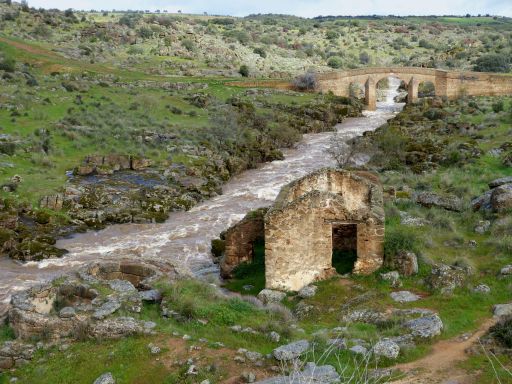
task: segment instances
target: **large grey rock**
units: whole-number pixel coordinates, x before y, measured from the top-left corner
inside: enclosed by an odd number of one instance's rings
[[[480,293],[484,293],[486,294],[491,292],[491,288],[488,285],[484,284],[480,284],[473,288],[473,292]]]
[[[500,271],[500,275],[505,276],[512,275],[512,265],[507,265],[503,267],[502,267]]]
[[[475,211],[488,211],[492,209],[491,203],[491,199],[492,191],[487,191],[482,195],[477,197],[472,200],[471,199],[470,205],[474,212]]]
[[[494,316],[499,317],[505,316],[512,315],[512,303],[507,303],[509,304],[498,304],[494,305],[493,310],[493,312]]]
[[[265,304],[274,303],[278,303],[282,301],[286,296],[286,293],[278,291],[268,289],[264,289],[256,296]]]
[[[313,285],[308,285],[299,290],[298,295],[299,297],[304,298],[309,298],[313,297],[316,293],[317,289],[317,287]]]
[[[74,308],[72,307],[63,307],[59,312],[59,317],[62,318],[71,318],[76,316],[76,312]]]
[[[0,372],[14,368],[22,365],[28,362],[32,359],[36,349],[33,344],[28,344],[22,343],[18,341],[8,341],[0,346]]]
[[[512,209],[512,184],[505,184],[493,189],[491,197],[491,204],[493,211],[498,212],[502,212],[507,210]]]
[[[157,290],[152,289],[154,290],[141,291],[140,293],[140,297],[141,297],[143,301],[152,302],[159,302],[162,300],[162,296],[160,292]]]
[[[491,222],[488,220],[481,220],[483,221],[479,221],[474,230],[475,230],[476,233],[482,234],[486,233],[489,229],[491,225]]]
[[[116,280],[110,280],[108,283],[111,288],[115,291],[121,293],[129,293],[136,292],[137,290],[132,283],[126,280],[114,279]]]
[[[397,292],[392,292],[390,295],[393,300],[400,303],[413,302],[419,300],[421,297],[409,291],[399,291]]]
[[[335,368],[329,365],[317,366],[313,362],[308,362],[302,371],[294,371],[288,376],[281,376],[272,378],[257,382],[257,384],[329,384],[340,383],[340,377]]]
[[[327,340],[327,344],[332,348],[334,348],[338,350],[343,350],[347,349],[347,344],[345,339],[341,338],[333,338]]]
[[[112,299],[106,302],[94,312],[92,316],[94,319],[101,320],[117,311],[121,306],[121,304],[118,300]]]
[[[436,194],[432,192],[421,192],[416,194],[415,199],[416,203],[429,208],[432,207],[437,207],[452,211],[458,212],[462,211],[463,207],[462,201],[458,197],[453,195],[441,196]]]
[[[307,340],[302,340],[294,342],[289,344],[281,346],[273,350],[273,355],[277,360],[282,361],[287,361],[292,360],[297,358],[307,351],[310,345]]]
[[[118,318],[108,319],[95,323],[91,326],[90,335],[95,338],[100,339],[115,339],[127,336],[139,334],[151,334],[151,329],[146,328],[143,323],[141,323],[130,317],[120,317]]]
[[[366,355],[368,352],[367,348],[361,345],[356,345],[349,348],[349,351],[353,352],[355,354]]]
[[[400,348],[398,344],[393,341],[389,340],[380,340],[374,345],[373,350],[374,355],[379,356],[385,357],[391,359],[395,359],[399,356]]]
[[[460,267],[443,264],[437,264],[432,267],[431,274],[427,277],[426,281],[431,289],[441,289],[445,291],[451,291],[458,287],[461,287],[464,283],[467,277],[467,271]]]
[[[113,376],[110,372],[108,372],[103,374],[95,380],[93,384],[116,384],[116,382]]]
[[[352,311],[343,317],[343,321],[348,322],[358,322],[374,324],[380,323],[385,321],[386,317],[383,313],[375,311],[371,309],[358,309],[353,311]]]
[[[500,186],[507,184],[512,184],[512,176],[508,176],[508,177],[499,178],[489,182],[489,188],[493,189]]]
[[[404,326],[410,330],[412,335],[419,338],[431,338],[436,336],[440,334],[443,328],[443,324],[442,321],[437,314],[433,314],[433,315],[421,317],[405,322]]]

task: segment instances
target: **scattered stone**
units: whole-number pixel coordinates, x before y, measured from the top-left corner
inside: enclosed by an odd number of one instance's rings
[[[256,380],[256,375],[252,372],[243,372],[242,375],[242,379],[243,379],[245,383],[254,383]]]
[[[411,320],[407,321],[404,325],[406,328],[410,329],[413,336],[420,338],[431,338],[440,334],[443,328],[443,324],[442,321],[436,313],[432,315],[426,316]]]
[[[257,296],[264,304],[274,303],[278,303],[282,301],[286,296],[286,293],[274,290],[267,289],[263,289]]]
[[[260,353],[251,351],[247,351],[244,353],[246,358],[253,363],[258,361],[262,359],[263,357],[264,356]]]
[[[487,232],[489,229],[491,225],[491,223],[489,220],[485,220],[483,221],[479,221],[474,230],[475,232],[479,234],[483,234]]]
[[[387,382],[385,379],[393,375],[393,370],[389,368],[378,368],[376,369],[370,370],[368,377],[368,378],[373,381],[370,382],[382,383],[386,383]]]
[[[498,187],[492,190],[491,199],[490,197],[491,204],[493,211],[498,212],[503,212],[511,208],[512,208],[512,184],[506,184]]]
[[[186,375],[193,376],[198,375],[199,372],[198,371],[195,365],[191,364],[193,365],[190,365],[186,373]]]
[[[377,342],[373,348],[373,353],[377,356],[381,356],[385,357],[389,359],[395,359],[399,356],[400,348],[398,344],[390,340],[382,340]]]
[[[368,349],[361,345],[356,345],[349,348],[350,351],[356,354],[365,355],[368,353]]]
[[[271,331],[268,336],[268,337],[272,342],[276,342],[276,343],[280,341],[280,337],[279,333],[275,332],[276,331]]]
[[[257,384],[332,384],[340,382],[340,377],[335,368],[329,365],[319,366],[309,361],[305,366],[303,371],[295,370],[288,376],[281,376],[272,378],[257,382]]]
[[[310,343],[306,340],[301,340],[285,345],[281,346],[273,350],[273,355],[277,360],[282,361],[287,361],[295,359],[300,356],[309,349]]]
[[[136,292],[137,290],[132,283],[126,280],[114,279],[116,280],[110,280],[108,283],[111,288],[115,291],[121,293],[127,293]]]
[[[437,264],[432,267],[431,274],[427,277],[426,281],[431,289],[441,289],[445,292],[449,292],[454,290],[455,288],[460,287],[464,284],[467,276],[467,271],[460,267],[455,266],[451,266],[444,264]]]
[[[148,334],[151,332],[144,328],[143,324],[131,317],[118,317],[116,318],[108,319],[92,324],[90,330],[90,335],[97,339],[115,339],[138,334]]]
[[[92,317],[95,319],[99,320],[103,319],[117,311],[121,306],[120,302],[114,299],[111,299],[105,303],[93,313]]]
[[[437,207],[452,211],[459,212],[463,210],[462,201],[458,197],[453,195],[441,196],[436,194],[432,192],[421,192],[416,194],[415,199],[416,203],[417,203],[428,208]]]
[[[313,297],[316,293],[317,289],[317,287],[313,285],[307,285],[299,290],[298,295],[299,297],[304,299]]]
[[[512,176],[508,176],[508,177],[499,178],[492,181],[488,184],[490,189],[493,189],[500,186],[507,184],[512,184]]]
[[[62,318],[72,318],[76,316],[76,312],[74,308],[72,307],[63,307],[59,312],[59,317]]]
[[[152,343],[148,344],[148,346],[149,349],[151,354],[155,355],[160,353],[161,352],[161,348],[157,346]]]
[[[380,323],[385,320],[385,314],[369,309],[359,309],[351,312],[343,317],[343,321],[348,322],[358,322],[374,324]]]
[[[491,292],[491,290],[489,286],[485,284],[480,284],[473,288],[473,292],[480,293],[484,293],[486,294]]]
[[[421,297],[409,291],[399,291],[397,292],[392,292],[390,295],[393,300],[400,303],[413,302],[419,300]]]
[[[186,334],[182,337],[182,339],[188,341],[186,340],[191,340],[192,338],[192,337]]]
[[[410,276],[414,275],[418,273],[418,263],[416,254],[412,252],[401,250],[393,257],[387,263],[390,268],[398,269],[397,270],[401,275],[406,276]]]
[[[0,346],[0,372],[14,368],[22,365],[32,360],[34,354],[37,348],[30,344],[25,344],[18,341],[8,341]]]
[[[507,303],[509,304],[498,304],[494,305],[493,309],[493,313],[495,317],[500,317],[505,316],[512,315],[512,303]]]
[[[333,338],[327,340],[327,344],[337,349],[338,350],[343,350],[347,349],[347,344],[345,339],[341,338]]]
[[[400,276],[398,272],[396,271],[391,271],[389,272],[380,274],[381,279],[385,281],[389,281],[391,286],[396,288],[402,286],[402,282],[400,280]]]
[[[294,314],[300,319],[303,319],[307,317],[314,311],[315,307],[311,304],[307,304],[306,302],[302,301],[297,304],[297,305],[294,310]]]
[[[116,384],[116,382],[112,374],[113,373],[108,372],[103,374],[95,380],[93,384]]]
[[[500,274],[504,276],[512,275],[512,265],[506,265],[500,270]]]
[[[143,301],[152,302],[159,302],[162,300],[162,296],[160,292],[157,290],[152,289],[154,290],[140,291],[140,296]]]
[[[428,220],[421,218],[412,216],[406,212],[403,211],[399,211],[400,218],[401,220],[401,224],[409,226],[420,227],[430,225],[430,223]]]

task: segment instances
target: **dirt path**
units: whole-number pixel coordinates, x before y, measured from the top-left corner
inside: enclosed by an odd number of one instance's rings
[[[496,319],[492,318],[486,320],[468,339],[461,340],[460,336],[449,340],[442,340],[435,344],[430,354],[421,359],[408,363],[401,364],[394,367],[405,373],[410,373],[406,378],[393,382],[395,384],[415,384],[432,383],[468,384],[475,383],[476,378],[474,374],[470,375],[462,369],[456,367],[457,363],[461,362],[467,358],[465,351],[471,346],[478,341],[478,338],[484,335],[490,327],[496,323]]]

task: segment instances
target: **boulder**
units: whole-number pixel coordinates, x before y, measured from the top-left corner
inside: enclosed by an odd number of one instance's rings
[[[101,320],[117,311],[121,306],[121,304],[118,300],[114,299],[110,299],[94,312],[92,316],[94,319]]]
[[[132,283],[126,280],[116,279],[112,280],[111,279],[108,283],[109,285],[114,291],[125,294],[126,293],[132,293],[137,291],[137,290]]]
[[[420,317],[416,319],[410,320],[405,322],[404,326],[410,330],[412,335],[418,338],[432,338],[440,334],[443,328],[443,324],[441,318],[436,314],[432,314],[432,315]]]
[[[485,284],[480,284],[473,288],[473,292],[478,293],[484,293],[486,294],[491,292],[491,288],[487,285]]]
[[[150,330],[141,323],[130,317],[118,317],[120,318],[108,319],[95,323],[91,326],[90,333],[91,336],[98,339],[116,339],[131,335],[144,334],[150,333]]]
[[[373,355],[378,356],[385,357],[389,359],[395,359],[399,356],[400,348],[398,344],[393,341],[384,339],[376,343],[373,348]]]
[[[281,346],[273,350],[273,355],[277,360],[282,361],[287,361],[296,359],[308,350],[310,345],[307,340],[301,340],[299,341],[293,342],[289,344]]]
[[[18,367],[26,363],[32,359],[36,349],[32,344],[28,344],[22,343],[18,341],[8,341],[0,346],[0,372],[14,368]]]
[[[500,271],[500,275],[505,276],[512,275],[512,265],[507,265],[503,267],[502,267]]]
[[[116,384],[116,382],[112,374],[113,373],[108,372],[103,374],[95,380],[93,384]]]
[[[399,291],[397,292],[392,292],[390,295],[393,300],[400,303],[413,302],[419,300],[421,297],[409,291]]]
[[[286,296],[286,293],[274,290],[268,289],[264,289],[256,296],[265,304],[274,303],[278,303],[282,301]]]
[[[366,355],[368,352],[367,348],[361,345],[356,345],[349,348],[349,352],[350,351],[355,354]]]
[[[512,315],[512,303],[507,303],[509,304],[498,304],[494,305],[493,310],[493,314],[495,317],[499,317]]]
[[[304,371],[295,370],[288,376],[282,376],[266,379],[255,384],[329,384],[340,383],[340,377],[335,368],[329,365],[319,366],[311,362],[307,362],[303,370]]]
[[[491,204],[491,199],[492,191],[487,191],[482,195],[477,197],[472,200],[471,199],[470,205],[473,211],[477,211],[481,210],[483,211],[487,211],[492,209]]]
[[[415,253],[409,251],[401,250],[389,260],[385,263],[391,268],[396,269],[401,275],[406,276],[411,276],[418,273],[418,264],[417,257]]]
[[[481,220],[483,221],[479,221],[475,227],[474,231],[479,234],[483,234],[487,232],[489,229],[491,225],[491,222],[488,220]]]
[[[507,210],[512,209],[512,184],[506,184],[498,187],[492,190],[491,198],[490,200],[493,211],[498,212],[503,212]]]
[[[317,287],[313,285],[309,285],[300,289],[298,293],[298,296],[302,298],[309,298],[313,297],[316,293],[317,289]]]
[[[59,312],[59,317],[62,318],[71,318],[76,316],[76,312],[74,308],[72,307],[63,307]]]
[[[452,291],[457,287],[461,287],[464,283],[467,277],[467,272],[463,268],[455,266],[451,266],[444,264],[437,264],[432,267],[431,274],[427,277],[426,282],[428,286],[432,289],[440,289],[447,292]]]
[[[432,192],[421,192],[416,194],[415,199],[416,203],[417,203],[428,208],[437,207],[452,211],[459,212],[463,210],[463,205],[461,200],[457,196],[451,195],[441,196],[436,194]]]
[[[500,186],[507,184],[512,184],[512,176],[508,176],[508,177],[499,178],[492,181],[488,184],[490,189],[493,189]]]
[[[343,317],[343,321],[348,322],[357,322],[375,324],[382,323],[386,318],[385,314],[380,312],[375,311],[371,309],[358,309],[353,311],[352,311]]]
[[[338,350],[343,350],[347,349],[347,344],[345,339],[341,338],[335,338],[331,339],[328,339],[327,342],[328,345]]]
[[[151,289],[153,290],[142,291],[141,290],[140,295],[143,301],[152,302],[159,302],[162,300],[162,296],[160,292],[157,290]]]

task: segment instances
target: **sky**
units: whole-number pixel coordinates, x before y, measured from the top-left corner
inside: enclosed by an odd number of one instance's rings
[[[67,9],[67,8],[80,9],[113,10],[111,9],[125,10],[129,9],[148,10],[164,9],[174,13],[180,10],[184,13],[203,13],[238,16],[244,16],[257,13],[275,13],[311,17],[322,15],[402,15],[443,15],[488,14],[512,17],[512,0],[383,0],[240,0],[107,0],[27,0],[30,6],[35,7]]]

